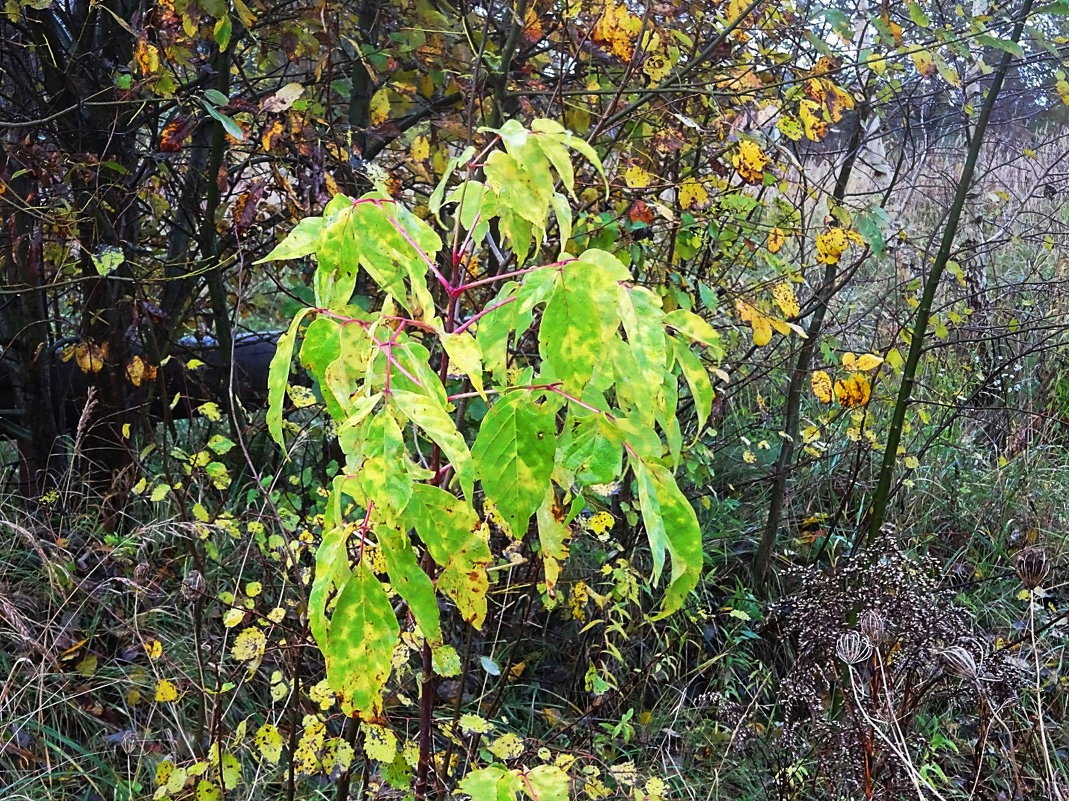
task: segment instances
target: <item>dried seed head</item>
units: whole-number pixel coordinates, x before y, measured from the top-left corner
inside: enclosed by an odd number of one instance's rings
[[[843,661],[849,664],[857,664],[866,660],[871,656],[873,649],[872,643],[866,635],[856,632],[850,631],[842,634],[838,639],[836,646],[836,654]]]
[[[939,652],[937,656],[947,673],[968,680],[975,680],[978,675],[977,665],[973,656],[963,646],[951,646]]]
[[[196,600],[203,594],[206,586],[206,582],[200,571],[195,569],[190,571],[183,581],[181,588],[182,597],[188,600]]]
[[[1034,589],[1045,580],[1051,569],[1051,561],[1047,553],[1044,549],[1036,547],[1026,547],[1017,553],[1015,560],[1015,569],[1023,585],[1030,590]]]
[[[878,644],[882,642],[886,634],[886,620],[883,615],[876,611],[871,609],[865,611],[859,616],[858,623],[860,631],[865,636],[874,644]]]

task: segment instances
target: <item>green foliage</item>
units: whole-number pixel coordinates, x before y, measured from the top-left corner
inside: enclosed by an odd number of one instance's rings
[[[275,440],[283,444],[282,407],[296,335],[303,330],[301,353],[339,430],[346,463],[327,503],[333,510],[319,550],[311,608],[313,633],[327,658],[327,680],[363,720],[376,720],[400,631],[389,593],[399,594],[430,644],[442,642],[435,590],[455,603],[461,618],[477,628],[485,622],[492,551],[490,521],[513,540],[525,541],[535,512],[548,585],[554,584],[570,533],[564,510],[592,504],[589,487],[635,477],[653,556],[653,584],[670,556],[672,570],[659,617],[676,612],[699,581],[703,559],[698,521],[667,466],[680,458],[675,410],[676,358],[707,418],[712,385],[673,330],[715,349],[719,336],[689,311],[662,312],[655,294],[632,284],[632,275],[614,255],[596,248],[518,271],[495,301],[471,307],[468,286],[440,272],[442,241],[430,225],[378,190],[357,199],[335,196],[318,223],[302,223],[265,260],[315,253],[316,307],[298,313],[281,343],[270,372],[270,429]],[[479,219],[465,235],[487,235],[486,223],[498,222],[519,263],[545,240],[551,207],[563,227],[568,203],[555,203],[553,171],[570,194],[574,175],[566,148],[579,150],[601,168],[593,149],[550,121],[536,121],[529,132],[512,120],[496,132],[505,149],[492,151],[485,161],[485,185],[470,180],[438,192],[441,197],[479,196]],[[386,295],[379,310],[364,313],[351,305],[359,265]],[[454,361],[466,385],[490,405],[477,427],[464,417],[455,402],[468,394],[449,377]],[[383,554],[388,587],[371,569],[363,556],[372,546]],[[537,315],[537,359],[517,347]],[[437,306],[427,281],[436,278],[442,303]]]

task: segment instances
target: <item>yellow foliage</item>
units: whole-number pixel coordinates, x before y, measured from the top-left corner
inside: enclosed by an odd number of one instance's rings
[[[624,180],[628,187],[634,189],[639,189],[648,187],[652,180],[652,175],[639,165],[632,165],[624,171]]]
[[[708,192],[703,185],[693,178],[687,178],[683,182],[679,189],[678,197],[681,208],[685,210],[706,205],[709,200]]]
[[[430,144],[428,138],[423,135],[419,135],[413,141],[410,148],[410,157],[415,161],[422,161],[426,159],[430,156]]]
[[[884,362],[883,358],[873,354],[863,354],[857,357],[853,352],[848,352],[842,355],[842,363],[844,368],[851,372],[866,372],[874,369]]]
[[[174,683],[166,679],[162,679],[158,681],[155,692],[155,701],[162,703],[170,703],[179,699],[179,691]]]
[[[757,143],[750,140],[741,140],[737,152],[732,158],[732,163],[741,177],[749,183],[756,184],[762,181],[764,168],[770,163],[770,159],[763,153]]]
[[[816,236],[817,263],[826,264],[837,264],[849,243],[847,233],[843,228],[831,228]]]
[[[245,662],[256,662],[263,657],[266,645],[266,637],[261,629],[254,627],[250,627],[241,631],[235,639],[231,652],[234,660]]]
[[[750,324],[753,334],[754,344],[759,347],[763,347],[771,341],[772,333],[771,321],[750,303],[740,299],[736,301],[736,312],[740,320]]]
[[[835,394],[838,401],[843,407],[850,408],[866,405],[871,397],[871,389],[867,379],[859,373],[854,373],[846,379],[835,382]]]
[[[766,247],[769,252],[774,254],[779,252],[782,248],[785,242],[785,235],[782,229],[778,227],[773,227],[769,233],[766,243]]]
[[[772,288],[772,295],[774,301],[785,317],[790,318],[797,317],[800,313],[800,306],[792,286],[789,282],[783,282]]]
[[[635,43],[642,29],[642,19],[630,13],[626,5],[608,1],[592,32],[592,37],[595,42],[605,46],[615,55],[623,61],[630,61],[634,54]]]
[[[931,52],[925,50],[921,50],[911,54],[911,59],[919,74],[926,78],[933,77],[936,73],[938,68]]]
[[[811,377],[811,385],[814,396],[823,403],[830,403],[832,400],[832,384],[831,379],[828,373],[824,371],[815,371]]]
[[[815,101],[804,99],[799,102],[799,114],[806,137],[812,141],[820,141],[827,135],[828,123],[816,114],[819,106]]]
[[[377,126],[383,124],[389,119],[390,113],[390,104],[388,91],[384,86],[374,94],[370,102],[370,121],[373,126]]]
[[[139,39],[135,47],[134,60],[139,72],[144,75],[150,75],[155,73],[159,68],[159,52],[157,47],[151,44],[144,39]]]

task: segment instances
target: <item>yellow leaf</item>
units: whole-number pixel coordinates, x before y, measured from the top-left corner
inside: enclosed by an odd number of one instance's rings
[[[597,536],[603,534],[613,526],[615,520],[611,513],[603,510],[594,514],[587,522],[586,527]]]
[[[919,468],[919,460],[914,456],[907,456],[903,461],[904,466],[909,469],[913,470]]]
[[[255,581],[247,583],[245,590],[246,597],[254,598],[261,594],[263,588],[261,582]]]
[[[238,661],[247,662],[254,662],[262,658],[266,645],[266,637],[261,629],[254,627],[248,627],[240,632],[235,639],[231,652],[233,658]]]
[[[283,738],[275,726],[270,724],[265,724],[258,729],[252,741],[263,759],[272,764],[278,764],[281,755],[283,744]]]
[[[774,254],[779,252],[782,248],[785,242],[785,235],[781,228],[773,227],[769,233],[766,244],[766,247],[769,252]]]
[[[748,464],[752,464],[756,463],[757,459],[756,455],[750,450],[746,448],[742,455],[743,461]]]
[[[921,50],[911,54],[911,59],[919,74],[926,78],[933,77],[936,73],[938,68],[933,56],[928,50]]]
[[[799,115],[806,137],[812,141],[820,141],[827,135],[828,123],[816,114],[820,106],[810,99],[804,99],[799,102]]]
[[[175,684],[165,678],[158,681],[155,691],[155,701],[162,703],[170,703],[176,701],[179,697],[179,693]]]
[[[81,342],[75,346],[73,352],[76,363],[83,373],[97,373],[102,370],[107,357],[109,348],[108,343]]]
[[[415,161],[422,161],[426,159],[430,156],[430,144],[428,138],[423,135],[418,135],[412,142],[410,150],[410,157]]]
[[[218,422],[222,420],[222,414],[217,403],[212,402],[206,402],[197,407],[197,411],[201,413],[207,419],[212,422]]]
[[[762,183],[763,175],[763,170],[770,163],[770,159],[763,153],[757,143],[750,140],[744,139],[739,142],[737,153],[732,158],[732,163],[741,177],[749,183],[754,184]]]
[[[394,760],[397,752],[397,743],[395,734],[392,730],[380,725],[369,723],[365,723],[363,727],[364,737],[364,750],[368,757],[381,763],[388,764]]]
[[[284,123],[278,119],[274,119],[265,127],[261,137],[261,144],[264,151],[269,152],[279,144],[285,131]]]
[[[756,346],[761,347],[767,345],[771,341],[772,335],[772,327],[768,318],[761,316],[756,316],[751,321],[751,325],[753,332],[753,341]]]
[[[98,666],[99,660],[96,655],[90,654],[79,661],[75,668],[76,672],[85,677],[90,677],[95,674]]]
[[[315,394],[307,387],[295,384],[287,386],[287,393],[295,408],[306,408],[315,404],[317,401]]]
[[[862,371],[869,371],[874,369],[883,363],[884,359],[882,357],[872,354],[863,354],[857,358],[857,370]]]
[[[870,400],[871,390],[868,380],[859,373],[854,373],[846,379],[835,382],[835,395],[840,404],[847,408],[851,408],[865,405]]]
[[[800,311],[800,306],[793,289],[790,283],[785,282],[775,286],[772,291],[773,300],[779,308],[785,317],[791,318],[799,316]]]
[[[229,609],[223,616],[223,623],[226,628],[232,628],[240,624],[244,618],[245,613],[244,610],[238,609]]]
[[[592,32],[592,37],[595,42],[605,46],[615,55],[623,61],[630,61],[634,54],[635,43],[642,29],[642,20],[630,12],[625,4],[618,4],[610,0],[605,6]]]
[[[849,243],[849,239],[845,230],[841,228],[831,228],[821,233],[816,236],[817,263],[826,264],[837,264]]]
[[[648,187],[652,180],[652,176],[642,167],[638,165],[632,165],[624,171],[624,180],[628,187],[634,189],[639,189]]]
[[[845,352],[841,358],[842,365],[847,371],[856,372],[857,368],[856,364],[857,360],[856,355],[852,352]]]
[[[144,75],[150,75],[155,73],[159,68],[159,52],[157,47],[151,44],[144,39],[139,39],[135,47],[134,57],[136,65],[140,73]]]
[[[378,90],[373,96],[370,102],[370,121],[373,126],[377,126],[382,124],[388,120],[390,115],[390,104],[388,91],[385,87]]]
[[[323,746],[325,739],[325,724],[314,715],[305,715],[303,720],[304,730],[295,749],[292,757],[297,775],[311,775],[317,772],[320,764],[319,753]]]
[[[693,178],[687,178],[682,183],[679,189],[678,196],[680,207],[685,210],[706,205],[709,200],[708,192],[703,185]]]
[[[824,371],[815,371],[811,377],[811,385],[814,395],[823,403],[830,403],[832,400],[832,384],[831,379],[828,373]]]
[[[151,660],[159,659],[163,652],[163,647],[160,641],[155,639],[144,643],[144,647],[147,657]]]
[[[524,740],[514,733],[507,733],[497,738],[488,745],[488,750],[500,759],[513,759],[518,757],[524,752]]]

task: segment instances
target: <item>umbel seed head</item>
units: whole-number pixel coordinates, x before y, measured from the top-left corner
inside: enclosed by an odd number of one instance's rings
[[[951,646],[937,653],[939,660],[947,673],[968,680],[976,680],[978,673],[976,662],[973,656],[963,646]]]
[[[850,631],[842,634],[838,639],[836,646],[836,654],[843,661],[851,665],[860,663],[866,660],[871,656],[873,649],[872,644],[867,636],[858,632]]]
[[[859,616],[858,625],[861,633],[867,637],[874,644],[878,644],[882,642],[886,634],[886,620],[882,614],[874,610],[866,610]]]
[[[1026,547],[1017,553],[1015,559],[1015,569],[1023,585],[1029,590],[1033,590],[1045,580],[1051,569],[1051,562],[1047,553],[1044,549],[1036,547]]]

